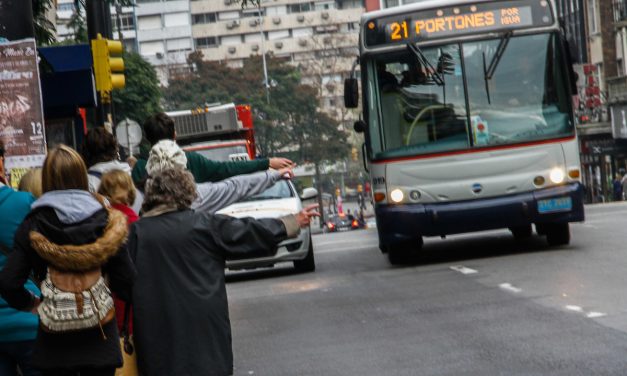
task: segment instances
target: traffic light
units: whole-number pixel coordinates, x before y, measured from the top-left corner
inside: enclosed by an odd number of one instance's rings
[[[125,87],[124,64],[123,58],[115,55],[121,55],[123,51],[122,41],[104,39],[99,33],[98,38],[91,41],[94,71],[96,83],[96,88],[100,93],[103,102],[108,103],[111,99],[110,94],[112,89],[121,89]]]
[[[351,151],[351,156],[353,161],[357,161],[358,159],[358,152],[357,148],[353,147]]]

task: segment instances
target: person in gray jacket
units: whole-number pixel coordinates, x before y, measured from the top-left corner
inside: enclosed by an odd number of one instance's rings
[[[239,175],[217,182],[196,183],[197,195],[191,206],[191,210],[213,213],[244,198],[256,195],[269,188],[282,178],[292,178],[292,172],[290,168],[285,168],[278,170],[270,170],[249,174]],[[162,140],[153,146],[150,152],[146,166],[148,176],[154,176],[163,171],[174,168],[186,171],[187,159],[183,150],[173,140]]]

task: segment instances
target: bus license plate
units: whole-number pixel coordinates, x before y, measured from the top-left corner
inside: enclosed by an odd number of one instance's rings
[[[538,212],[542,214],[544,213],[548,213],[566,211],[570,211],[572,208],[572,199],[569,197],[561,197],[563,198],[558,198],[542,200],[538,200]]]

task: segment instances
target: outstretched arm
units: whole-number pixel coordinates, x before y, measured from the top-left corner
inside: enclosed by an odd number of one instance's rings
[[[207,217],[209,224],[208,228],[215,244],[215,248],[227,259],[235,259],[253,257],[261,257],[274,254],[279,243],[287,238],[296,236],[301,229],[309,225],[311,217],[319,215],[316,209],[318,205],[312,205],[295,214],[282,217],[277,219],[267,218],[263,219],[243,218],[239,219],[221,215]]]
[[[189,171],[193,174],[197,183],[211,182],[215,182],[229,178],[237,175],[253,173],[259,171],[263,171],[269,168],[280,169],[294,166],[291,160],[284,158],[259,159],[250,161],[214,161],[194,152],[186,152],[188,162],[187,166]]]
[[[291,175],[290,169],[283,169],[278,171],[266,171],[253,174],[243,175],[236,176],[216,183],[207,183],[197,184],[197,189],[198,197],[192,204],[191,208],[197,211],[205,211],[213,213],[227,206],[244,198],[249,197],[262,192],[273,185],[286,173]]]

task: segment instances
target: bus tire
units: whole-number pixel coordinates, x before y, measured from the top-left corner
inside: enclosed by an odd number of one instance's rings
[[[301,260],[297,260],[293,261],[294,268],[300,272],[312,272],[316,269],[314,253],[313,248],[313,243],[310,235],[308,252],[306,257]]]
[[[422,247],[423,243],[422,236],[415,242],[408,242],[397,244],[391,245],[387,247],[388,261],[393,265],[405,265],[410,263],[414,260],[417,253]]]
[[[570,240],[570,232],[568,223],[552,223],[554,224],[547,225],[545,230],[547,239],[549,246],[556,246],[565,245],[569,244]]]
[[[527,225],[517,226],[509,228],[513,236],[516,240],[523,240],[531,237],[532,235],[532,228],[531,224]]]

